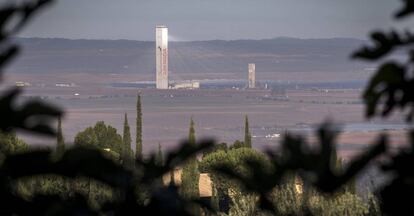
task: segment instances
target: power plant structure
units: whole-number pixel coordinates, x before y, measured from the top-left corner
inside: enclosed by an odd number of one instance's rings
[[[169,87],[168,74],[168,29],[167,27],[163,25],[158,25],[160,26],[156,26],[156,88],[159,89],[168,89]]]
[[[155,56],[156,54],[156,89],[200,89],[200,82],[192,81],[181,82],[175,83],[173,82],[170,87],[169,78],[169,73],[168,69],[169,65],[168,34],[168,30],[167,26],[163,25],[156,25],[156,42],[155,40],[156,49]],[[247,88],[251,89],[256,88],[256,72],[255,63],[248,63],[248,83]]]
[[[255,64],[253,63],[249,63],[248,66],[248,88],[255,88],[256,86],[256,79],[255,75],[256,77]]]

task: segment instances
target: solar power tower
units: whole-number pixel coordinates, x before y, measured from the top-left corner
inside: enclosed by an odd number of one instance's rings
[[[168,89],[169,85],[168,80],[168,29],[167,27],[163,25],[158,25],[160,26],[156,26],[156,88],[159,89]]]
[[[256,77],[255,64],[253,63],[249,63],[248,66],[248,88],[255,88],[256,86],[256,79],[255,75]]]

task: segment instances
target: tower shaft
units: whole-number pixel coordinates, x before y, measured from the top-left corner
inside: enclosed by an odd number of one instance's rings
[[[249,63],[248,66],[248,88],[253,88],[257,87],[255,86],[256,82],[256,77],[255,64],[253,63]]]
[[[156,88],[159,89],[168,89],[169,85],[168,80],[168,28],[165,26],[156,26]]]

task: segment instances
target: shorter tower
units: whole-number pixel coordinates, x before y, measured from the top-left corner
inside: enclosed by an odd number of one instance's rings
[[[253,63],[249,63],[248,66],[248,88],[255,88],[256,80],[255,64]]]

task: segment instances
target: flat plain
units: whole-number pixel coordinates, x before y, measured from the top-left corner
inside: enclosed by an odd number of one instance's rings
[[[400,115],[396,115],[386,120],[377,119],[368,121],[364,118],[364,107],[360,100],[361,90],[357,89],[337,89],[333,90],[307,89],[291,89],[283,92],[283,98],[267,90],[220,89],[212,90],[205,89],[195,90],[170,90],[162,91],[153,89],[115,88],[100,85],[93,87],[60,88],[56,87],[31,87],[26,91],[25,98],[40,97],[65,109],[66,113],[63,123],[64,133],[67,143],[72,143],[76,133],[94,124],[98,121],[103,121],[117,128],[122,135],[123,114],[127,112],[134,144],[135,132],[136,106],[136,98],[138,91],[142,95],[144,152],[149,153],[155,150],[159,142],[167,149],[174,147],[187,136],[189,123],[191,116],[195,120],[197,139],[212,138],[219,142],[232,143],[236,140],[243,140],[244,126],[244,116],[248,115],[253,138],[253,146],[259,149],[277,148],[282,136],[286,131],[306,137],[310,142],[315,143],[314,132],[320,123],[328,120],[338,124],[342,131],[338,139],[340,153],[345,157],[353,156],[373,143],[378,134],[386,131],[392,135],[393,146],[402,146],[405,142],[404,132],[406,128]],[[55,140],[24,135],[24,139],[28,140],[32,143],[45,143],[52,146]]]

